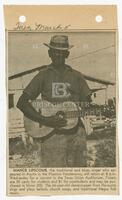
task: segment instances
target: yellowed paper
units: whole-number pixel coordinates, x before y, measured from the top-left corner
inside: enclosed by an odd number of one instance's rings
[[[117,16],[116,6],[105,6],[101,5],[97,6],[74,6],[4,6],[4,11],[6,35],[6,59],[8,106],[7,147],[7,196],[35,195],[98,194],[102,195],[109,194],[115,195],[119,193],[118,147],[117,124],[116,118],[117,114],[116,106],[118,101],[117,90]],[[19,22],[22,18],[26,22]],[[31,108],[35,109],[30,111]],[[56,118],[53,118],[55,114]]]

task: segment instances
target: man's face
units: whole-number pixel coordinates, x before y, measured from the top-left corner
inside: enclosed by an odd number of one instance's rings
[[[49,51],[48,52],[51,59],[53,63],[57,65],[61,65],[65,63],[65,59],[68,57],[69,53],[69,51],[65,50],[59,50],[53,49],[49,49]]]

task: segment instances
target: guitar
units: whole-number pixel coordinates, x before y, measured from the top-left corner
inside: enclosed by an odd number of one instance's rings
[[[67,121],[67,123],[65,127],[58,128],[58,130],[63,131],[67,130],[67,131],[72,129],[77,126],[78,121],[78,117],[81,117],[81,110],[74,102],[68,101],[62,103],[54,104],[51,103],[47,101],[35,101],[31,102],[31,104],[38,113],[39,111],[41,115],[47,117],[54,115],[57,115],[62,118],[62,117],[66,119]],[[38,124],[40,123],[35,122],[28,118],[24,116],[24,122],[26,131],[28,134],[29,135],[33,137],[33,138],[44,137],[51,133],[54,129],[54,128],[43,125]]]

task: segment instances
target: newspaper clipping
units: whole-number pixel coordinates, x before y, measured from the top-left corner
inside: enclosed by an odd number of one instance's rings
[[[118,165],[118,141],[116,120],[117,114],[117,77],[116,73],[117,69],[117,33],[116,6],[97,6],[4,6],[6,37],[6,57],[8,106],[7,139],[7,196],[36,195],[54,195],[77,194],[119,194]]]

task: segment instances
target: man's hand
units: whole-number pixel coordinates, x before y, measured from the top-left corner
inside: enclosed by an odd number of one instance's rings
[[[66,124],[67,120],[56,115],[49,117],[44,117],[43,123],[46,127],[47,126],[54,128],[60,128],[66,126]]]

